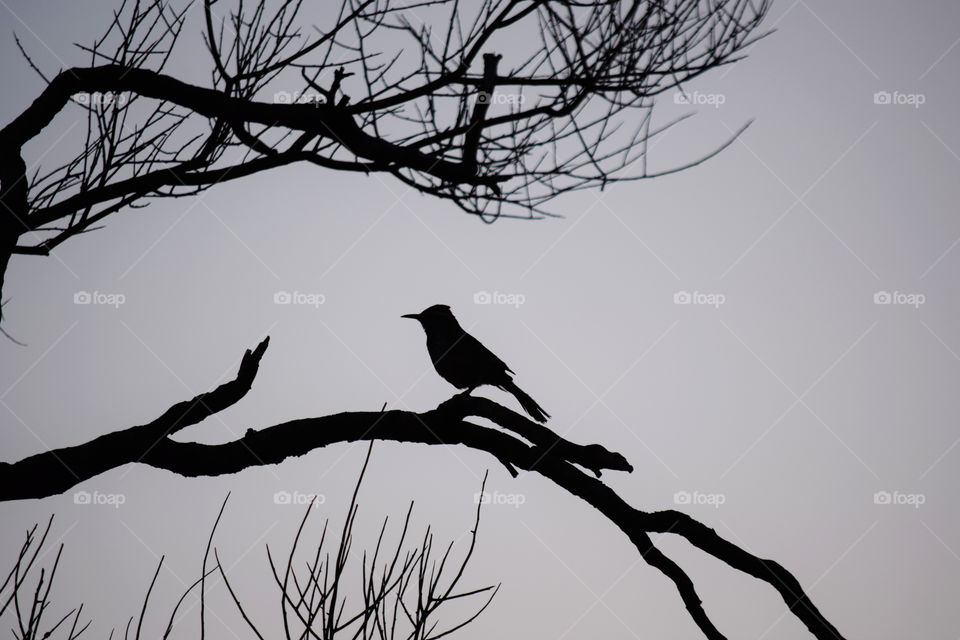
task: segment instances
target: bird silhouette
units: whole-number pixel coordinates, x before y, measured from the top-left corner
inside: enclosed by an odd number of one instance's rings
[[[492,385],[512,394],[531,417],[540,422],[546,422],[549,416],[532,398],[515,384],[512,378],[513,371],[486,347],[462,328],[447,305],[436,304],[417,314],[406,314],[401,317],[417,320],[425,330],[428,353],[438,374],[452,385],[468,394],[481,385]]]

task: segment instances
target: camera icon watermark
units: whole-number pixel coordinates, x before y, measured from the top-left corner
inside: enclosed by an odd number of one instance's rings
[[[502,305],[511,306],[517,308],[526,302],[526,295],[519,293],[508,293],[496,291],[491,292],[487,291],[478,291],[473,294],[473,303],[479,305]]]
[[[718,110],[726,101],[725,94],[719,93],[703,93],[698,91],[690,92],[679,91],[673,95],[673,103],[679,105],[706,106],[711,106]]]
[[[726,502],[725,494],[719,493],[705,493],[697,491],[689,491],[681,490],[673,494],[673,502],[677,505],[702,505],[711,506],[717,509]]]
[[[925,494],[919,493],[906,493],[895,490],[891,492],[882,490],[873,494],[873,502],[877,505],[903,505],[912,506],[917,509],[926,502],[926,498]]]
[[[325,295],[318,293],[311,293],[295,291],[288,291],[283,290],[273,293],[273,302],[277,305],[291,305],[312,306],[317,309],[326,302]]]
[[[102,493],[98,491],[90,492],[82,490],[73,493],[73,503],[79,505],[101,505],[112,506],[117,509],[126,502],[126,498],[124,494]]]
[[[73,303],[77,305],[95,305],[112,306],[116,309],[126,302],[126,298],[124,294],[120,293],[111,293],[96,291],[91,292],[82,290],[73,293]]]
[[[896,291],[891,292],[887,291],[878,291],[873,294],[873,301],[875,305],[888,305],[911,306],[917,309],[925,303],[926,299],[925,295],[921,293],[911,293]]]
[[[899,105],[912,106],[917,109],[926,102],[926,96],[922,93],[902,93],[898,91],[888,91],[883,90],[873,93],[873,103],[876,105]]]
[[[273,503],[279,505],[294,505],[325,504],[325,495],[318,493],[311,493],[296,491],[291,492],[283,490],[273,494]]]
[[[526,498],[524,494],[516,493],[502,493],[498,491],[491,492],[485,491],[474,494],[474,504],[489,505],[503,505],[512,506],[517,509],[526,502]]]
[[[695,291],[691,292],[683,290],[673,293],[673,302],[677,305],[694,305],[711,306],[717,309],[726,302],[726,296],[721,293],[712,293]]]

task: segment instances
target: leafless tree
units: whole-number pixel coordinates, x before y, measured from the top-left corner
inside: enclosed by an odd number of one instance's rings
[[[212,542],[228,501],[222,505],[209,536],[200,573],[172,607],[161,638],[169,638],[185,614],[184,605],[193,594],[193,606],[199,606],[200,638],[206,634],[206,593],[214,580],[221,583],[253,638],[284,636],[287,640],[330,640],[361,637],[373,640],[439,640],[469,625],[489,606],[499,586],[458,590],[476,546],[482,502],[478,503],[465,551],[457,558],[451,541],[437,559],[433,534],[428,526],[418,544],[408,545],[413,502],[408,507],[396,543],[388,544],[388,517],[383,520],[374,548],[357,556],[352,547],[358,508],[358,494],[370,457],[372,442],[351,497],[333,557],[326,548],[330,519],[325,520],[312,554],[304,560],[298,551],[302,538],[317,537],[306,529],[308,516],[317,507],[314,500],[308,505],[288,550],[286,564],[279,571],[268,544],[267,560],[281,599],[282,630],[264,634],[243,605],[242,590],[232,584]],[[15,640],[37,640],[51,638],[78,639],[93,621],[81,622],[82,605],[68,611],[50,626],[43,625],[43,615],[52,605],[50,594],[63,549],[62,543],[50,567],[37,568],[46,553],[44,546],[52,524],[52,516],[38,537],[38,525],[30,529],[0,590],[0,623],[10,623]],[[140,612],[126,621],[122,638],[132,640],[152,635],[144,629],[144,621],[165,557],[161,557],[146,591]],[[479,604],[460,616],[439,614],[448,602],[480,600]],[[355,573],[359,563],[359,593],[350,599],[347,569]],[[37,573],[35,588],[30,582]]]
[[[488,222],[502,216],[532,218],[557,213],[548,205],[557,195],[621,181],[651,178],[696,165],[723,149],[733,138],[680,166],[657,169],[647,167],[648,142],[684,118],[654,124],[655,98],[712,69],[734,62],[754,39],[772,0],[348,0],[321,3],[320,15],[308,16],[301,0],[228,4],[226,0],[202,0],[197,11],[161,0],[124,0],[103,36],[81,47],[89,63],[46,75],[20,47],[31,66],[47,81],[45,90],[0,132],[0,285],[12,254],[46,255],[69,237],[98,228],[114,212],[145,205],[152,198],[190,196],[218,183],[299,161],[338,171],[390,174],[418,191],[441,198]],[[86,120],[83,144],[56,167],[28,166],[23,149],[58,117]],[[186,25],[195,18],[201,22],[211,79],[204,85],[189,83],[165,72],[180,51],[194,70],[199,52],[180,42]]]

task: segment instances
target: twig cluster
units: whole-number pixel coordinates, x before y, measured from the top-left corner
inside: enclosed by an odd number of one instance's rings
[[[461,209],[489,221],[501,216],[530,217],[556,214],[547,204],[562,193],[657,176],[699,164],[730,142],[678,167],[651,170],[646,163],[649,142],[682,119],[654,124],[653,108],[656,97],[710,70],[734,62],[755,38],[771,0],[681,0],[624,2],[619,0],[345,0],[312,16],[301,0],[226,4],[223,0],[201,0],[202,30],[210,76],[207,87],[178,80],[164,72],[192,14],[188,6],[177,10],[165,0],[124,0],[101,38],[80,48],[89,55],[88,64],[43,77],[49,83],[40,97],[0,132],[1,208],[0,240],[13,253],[44,254],[73,235],[95,229],[108,215],[154,198],[189,196],[223,181],[294,162],[306,162],[334,170],[390,173],[416,190],[449,200]],[[82,147],[62,165],[27,175],[21,149],[62,111],[82,108],[87,129]]]
[[[358,493],[370,459],[371,444],[355,487],[333,556],[326,545],[330,520],[325,521],[313,554],[304,561],[299,553],[308,518],[316,504],[308,505],[288,551],[285,566],[279,568],[268,544],[266,551],[271,574],[280,594],[282,636],[288,640],[333,640],[339,638],[374,640],[439,640],[471,624],[489,605],[500,586],[458,590],[476,546],[481,504],[477,508],[467,547],[458,560],[451,541],[437,560],[433,533],[428,526],[418,545],[407,546],[413,503],[408,507],[397,543],[388,551],[387,534],[389,518],[383,520],[374,548],[357,557],[352,548],[358,510]],[[91,620],[81,624],[82,605],[67,612],[51,625],[45,626],[43,616],[51,605],[50,593],[64,545],[60,545],[50,570],[41,567],[33,589],[27,579],[38,572],[35,566],[52,525],[52,516],[38,539],[36,524],[29,532],[0,591],[0,624],[10,619],[15,640],[76,639],[90,626]],[[224,500],[208,538],[199,579],[188,585],[172,608],[161,637],[167,640],[185,617],[187,598],[199,599],[200,639],[206,636],[207,595],[212,579],[219,578],[247,628],[257,638],[278,637],[280,630],[264,633],[249,613],[212,543],[229,498]],[[151,635],[143,626],[165,558],[161,557],[150,581],[139,614],[127,619],[123,632],[123,640],[136,640]],[[468,602],[479,597],[480,603],[444,626],[440,608],[454,601]],[[352,599],[361,603],[348,613],[349,574],[359,562],[359,596]]]
[[[63,549],[63,544],[59,545],[55,558],[49,567],[40,567],[38,561],[43,559],[41,553],[51,528],[52,516],[38,537],[38,524],[28,530],[11,568],[0,587],[0,621],[10,621],[12,636],[17,640],[35,640],[57,637],[73,640],[81,635],[91,622],[81,623],[82,605],[73,608],[48,625],[44,617],[51,606],[51,591]],[[32,589],[29,582],[34,578],[36,582]]]

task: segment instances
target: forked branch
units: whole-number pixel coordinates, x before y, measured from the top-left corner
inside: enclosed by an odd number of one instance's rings
[[[674,583],[689,613],[708,639],[725,638],[707,616],[690,576],[652,544],[649,533],[675,534],[735,569],[768,583],[779,593],[788,608],[819,640],[836,640],[843,637],[815,606],[796,578],[780,564],[753,555],[686,514],[674,510],[647,512],[630,506],[604,483],[581,470],[585,468],[599,476],[603,470],[633,470],[624,457],[597,444],[583,446],[567,441],[516,412],[484,398],[459,395],[427,412],[396,411],[354,412],[295,420],[247,432],[241,439],[214,445],[174,441],[168,436],[187,424],[237,402],[248,390],[267,345],[266,339],[255,350],[247,352],[236,380],[223,384],[214,391],[176,405],[150,424],[108,434],[86,444],[38,454],[18,462],[0,465],[0,501],[58,494],[103,471],[130,463],[144,464],[189,477],[223,475],[266,464],[278,464],[289,457],[305,455],[314,450],[337,443],[382,440],[446,446],[459,445],[490,453],[514,474],[519,470],[536,472],[588,503],[625,533],[647,563],[659,570]],[[488,419],[503,429],[484,427],[471,421],[471,417]]]

